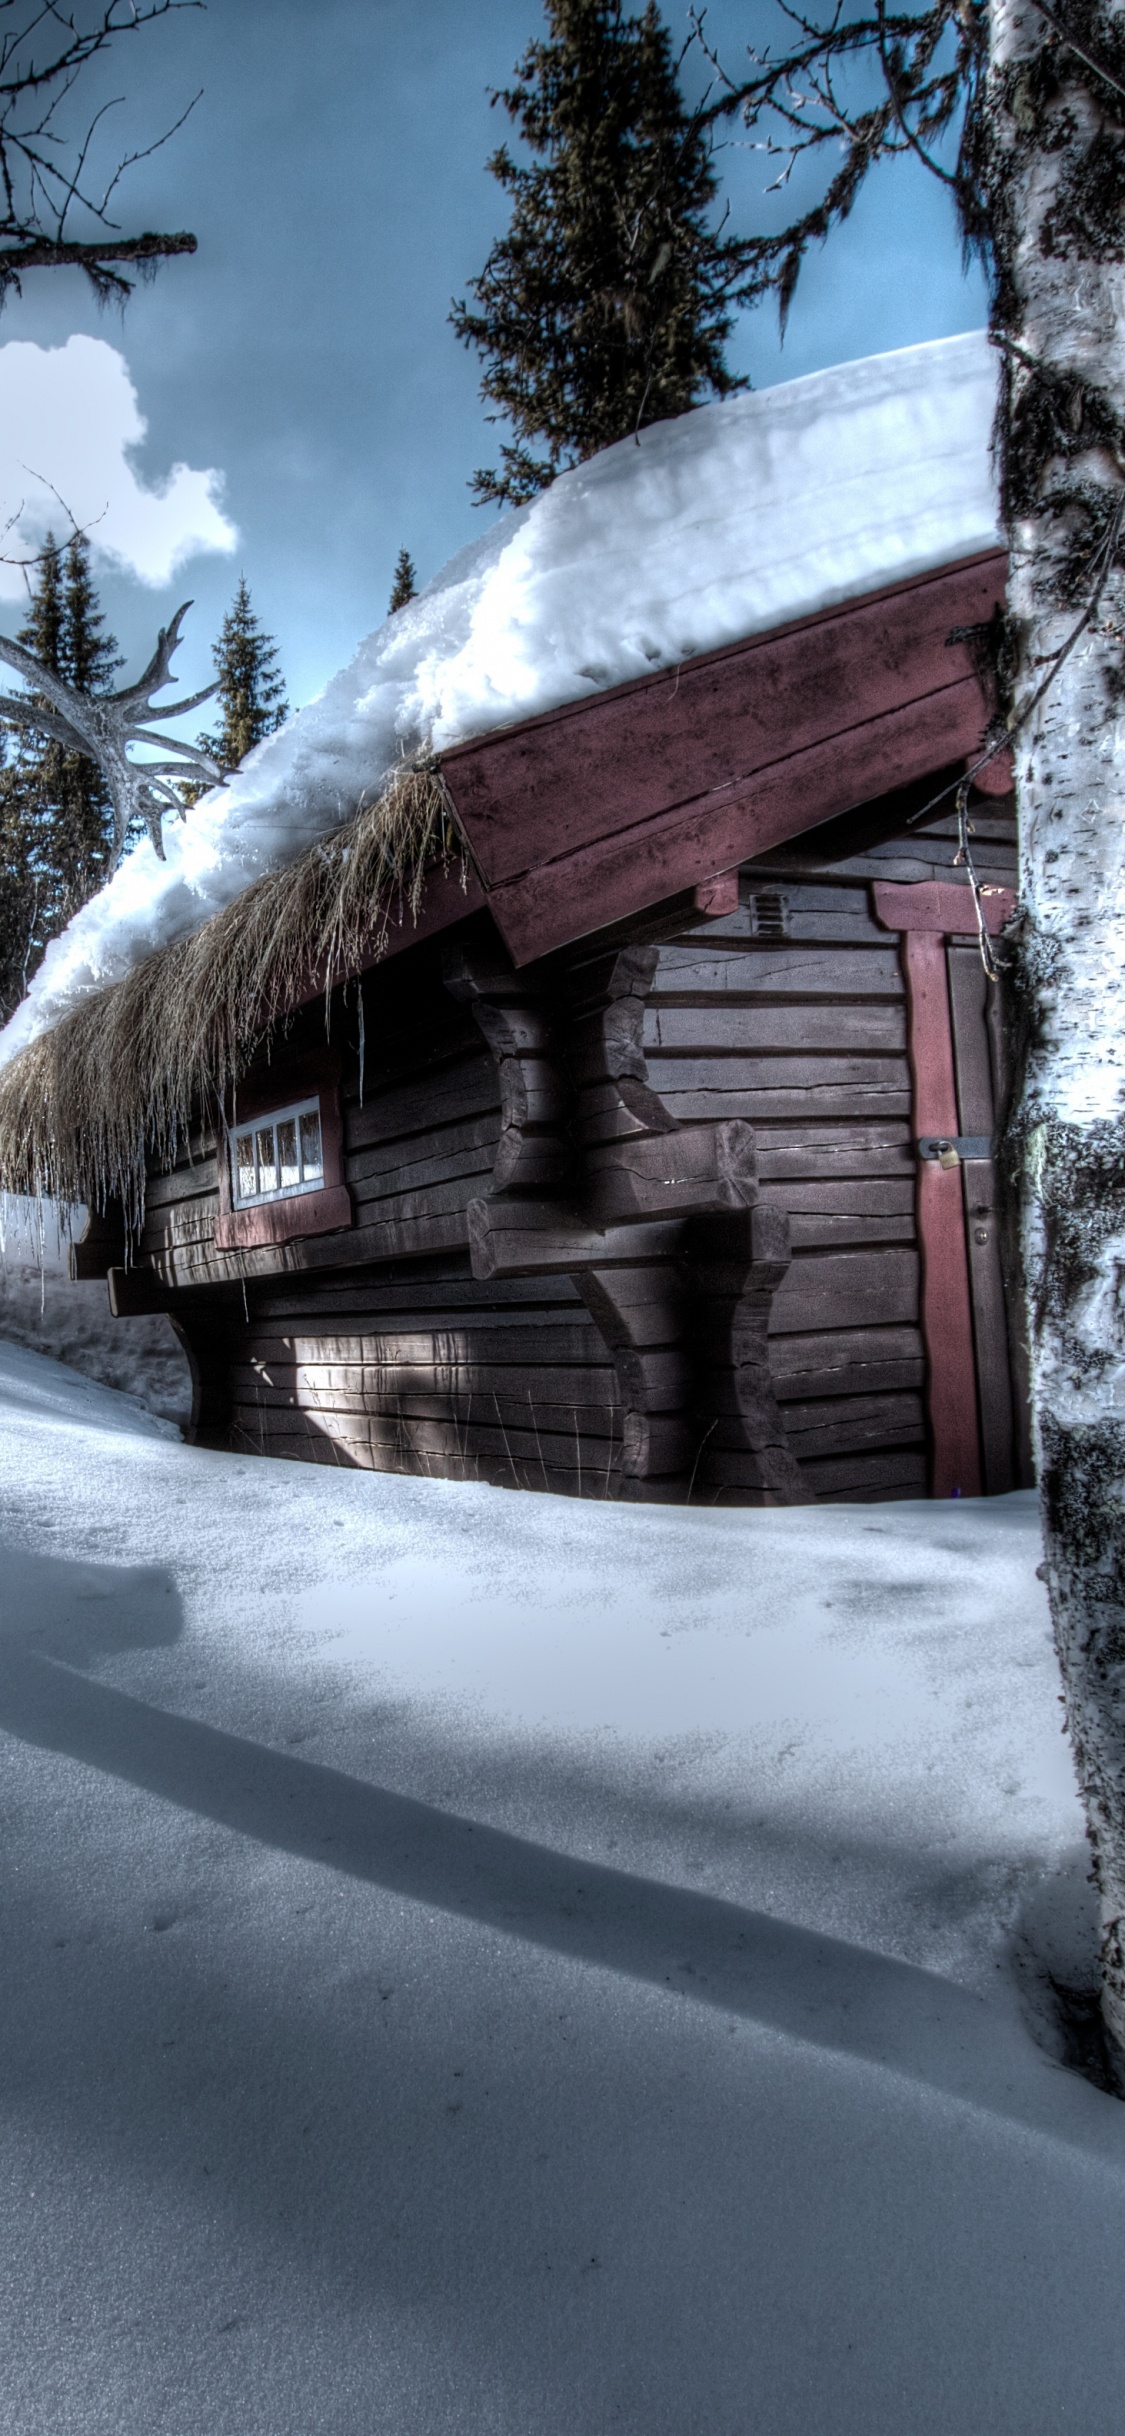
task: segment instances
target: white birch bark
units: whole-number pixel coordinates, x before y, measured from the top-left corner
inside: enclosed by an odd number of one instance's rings
[[[1111,2061],[1125,2091],[1125,574],[1114,563],[1095,619],[1062,664],[1016,744],[1024,928],[1017,955],[1031,1029],[1019,1126],[1035,1428],[1040,1459],[1048,1584],[1071,1730],[1101,1893],[1105,1972],[1103,2010]],[[1026,702],[1073,631],[1105,560],[1091,562],[1090,544],[1113,537],[1125,467],[1113,424],[1125,408],[1124,102],[1057,44],[1031,0],[993,0],[987,116],[998,251],[1000,326],[1009,343],[1008,481],[1014,485],[1009,598],[1019,655],[1015,697]],[[1105,2],[1072,22],[1084,48],[1115,60],[1125,32],[1125,0]]]

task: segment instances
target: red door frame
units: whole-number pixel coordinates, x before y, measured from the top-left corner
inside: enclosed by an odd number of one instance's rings
[[[926,1402],[931,1444],[931,1494],[936,1498],[981,1494],[982,1472],[973,1327],[961,1166],[943,1167],[938,1159],[917,1157],[916,1216],[921,1272],[921,1325],[926,1358]],[[963,883],[936,881],[907,884],[878,882],[872,890],[877,920],[898,934],[908,1005],[908,1053],[912,1077],[914,1136],[957,1139],[959,1130],[946,950],[947,937],[971,935],[976,928],[971,892]],[[1012,891],[993,888],[981,899],[989,932],[996,933],[1011,916],[1015,901]]]

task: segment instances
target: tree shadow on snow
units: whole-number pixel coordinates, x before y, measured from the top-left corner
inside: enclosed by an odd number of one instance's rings
[[[244,1837],[539,1948],[741,2016],[789,2037],[877,2064],[999,2114],[1084,2142],[1093,2134],[1087,2105],[1062,2107],[1059,2081],[1011,2022],[973,1993],[924,1969],[714,1896],[586,1860],[151,1704],[100,1681],[86,1670],[104,1657],[174,1643],[182,1628],[182,1609],[173,1577],[161,1567],[119,1568],[3,1550],[0,1558],[0,1728],[31,1745],[66,1756]],[[1108,2126],[1099,2108],[1093,2129],[1103,2137]]]

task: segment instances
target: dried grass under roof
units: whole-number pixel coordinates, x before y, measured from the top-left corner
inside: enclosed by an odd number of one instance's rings
[[[0,1073],[0,1190],[96,1207],[119,1200],[133,1230],[142,1222],[147,1162],[171,1168],[200,1108],[220,1104],[227,1089],[244,1073],[272,1022],[319,987],[327,993],[350,969],[382,952],[396,906],[417,915],[426,869],[461,851],[447,791],[436,764],[403,764],[377,801],[287,867],[256,882],[191,936],[153,954],[27,1046]]]

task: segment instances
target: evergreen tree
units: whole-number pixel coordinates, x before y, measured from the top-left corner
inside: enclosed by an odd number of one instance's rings
[[[10,989],[10,972],[31,973],[48,943],[103,882],[112,864],[113,812],[108,789],[97,765],[84,755],[69,751],[42,732],[28,727],[0,772],[0,918],[3,923],[3,990]],[[107,633],[90,572],[88,543],[77,534],[62,552],[50,534],[41,554],[27,618],[18,637],[47,666],[81,691],[93,694],[109,689],[121,662],[114,637]]]
[[[409,553],[403,546],[399,552],[396,563],[388,614],[394,614],[416,597],[417,590],[415,565]]]
[[[41,878],[37,870],[34,795],[27,785],[17,759],[9,760],[7,739],[0,737],[0,1022],[6,1022],[25,993],[28,979],[46,944],[40,921]]]
[[[240,576],[231,610],[225,618],[212,656],[218,677],[222,722],[215,732],[200,735],[198,743],[226,773],[235,770],[253,746],[280,727],[289,713],[279,667],[277,647],[272,637],[263,631],[251,608],[250,593],[244,577]],[[185,799],[194,801],[200,789],[184,787]]]
[[[532,497],[561,469],[656,420],[682,413],[711,393],[722,397],[748,385],[727,372],[723,351],[744,277],[744,248],[710,225],[717,187],[708,135],[685,106],[670,37],[652,0],[640,16],[624,16],[621,0],[545,0],[550,39],[532,45],[516,69],[517,83],[497,95],[536,161],[520,166],[502,144],[487,167],[513,200],[512,223],[470,288],[479,310],[457,301],[450,317],[457,334],[483,358],[482,394],[515,426],[516,444],[503,446],[501,471],[479,471],[473,479],[477,500],[518,504]]]

